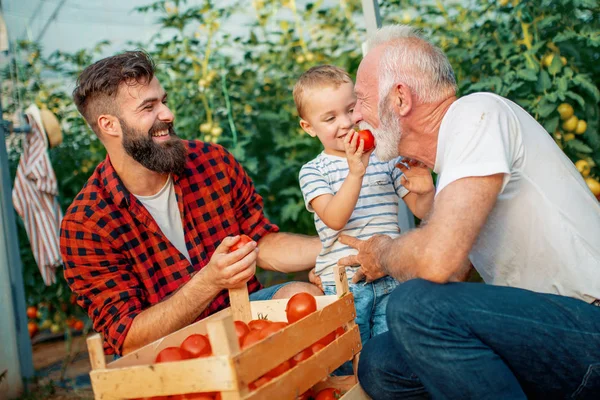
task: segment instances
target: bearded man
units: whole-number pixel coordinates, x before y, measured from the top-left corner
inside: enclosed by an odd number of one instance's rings
[[[229,305],[228,289],[247,284],[251,300],[286,298],[300,291],[323,294],[318,288],[308,283],[290,282],[263,289],[255,275],[256,266],[271,270],[291,272],[312,268],[321,246],[318,238],[282,233],[264,216],[262,200],[242,166],[222,146],[196,141],[186,141],[179,138],[173,128],[174,116],[167,104],[167,95],[154,74],[154,64],[145,52],[133,51],[102,59],[85,69],[79,77],[73,96],[78,109],[105,147],[108,155],[97,167],[66,213],[61,229],[61,251],[65,266],[64,275],[79,304],[88,312],[96,331],[103,333],[105,353],[126,354]],[[239,241],[241,233],[254,240],[231,252],[230,248]]]

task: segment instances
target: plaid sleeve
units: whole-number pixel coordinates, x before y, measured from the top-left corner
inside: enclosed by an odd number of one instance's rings
[[[94,330],[103,334],[105,354],[110,354],[114,353],[121,354],[123,343],[134,318],[142,311],[145,300],[145,293],[125,256],[111,245],[110,237],[102,235],[97,226],[93,229],[85,223],[64,219],[62,224],[61,231],[60,245],[65,267],[64,275],[70,288],[77,296],[77,302],[86,311],[93,322]]]
[[[233,197],[235,204],[236,219],[242,232],[257,241],[268,233],[278,232],[279,228],[268,220],[264,214],[263,209],[263,202],[262,198],[256,191],[252,181],[244,169],[227,150],[223,149],[225,163],[232,169],[230,174],[233,190]]]

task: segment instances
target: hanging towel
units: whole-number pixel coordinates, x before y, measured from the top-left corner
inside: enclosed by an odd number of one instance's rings
[[[60,223],[63,217],[57,197],[58,193],[57,179],[51,165],[48,153],[48,141],[42,121],[39,108],[32,104],[25,112],[31,128],[24,141],[23,150],[17,170],[13,190],[13,204],[18,214],[23,220],[27,234],[29,238],[33,254],[45,284],[49,286],[56,281],[56,270],[62,263],[59,245],[59,235]]]

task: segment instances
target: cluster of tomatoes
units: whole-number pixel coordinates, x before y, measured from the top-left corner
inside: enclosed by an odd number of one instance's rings
[[[247,324],[242,321],[234,321],[235,329],[239,344],[242,350],[246,349],[295,322],[316,311],[317,307],[316,300],[310,293],[298,293],[288,300],[286,311],[287,322],[277,322],[271,321],[261,316],[257,319],[251,321]],[[168,347],[160,351],[156,357],[155,362],[157,363],[178,361],[196,358],[208,357],[212,355],[212,350],[208,336],[200,334],[192,334],[185,339],[179,347]],[[297,364],[307,359],[322,349],[346,331],[340,327],[288,360],[284,361],[249,385],[249,390],[255,390],[280,375],[284,373]],[[185,400],[189,399],[202,400],[216,400],[221,398],[220,393],[196,393],[192,394],[152,397],[148,399],[156,400]],[[336,389],[328,388],[322,390],[315,394],[310,390],[302,394],[299,399],[306,400],[313,398],[317,400],[326,400],[339,398],[342,394]]]

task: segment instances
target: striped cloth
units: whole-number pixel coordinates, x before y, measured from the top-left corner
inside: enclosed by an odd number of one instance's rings
[[[338,231],[327,227],[314,211],[310,204],[312,200],[321,195],[328,194],[334,195],[338,192],[349,172],[348,164],[346,158],[329,155],[323,152],[302,167],[299,176],[300,185],[307,209],[314,214],[315,226],[323,246],[321,253],[317,256],[315,272],[320,276],[323,285],[334,284],[333,268],[341,257],[358,253],[354,249],[338,241],[340,234],[344,234],[365,240],[376,234],[385,234],[391,237],[397,237],[400,233],[398,222],[398,207],[399,199],[405,196],[409,191],[401,185],[402,171],[394,167],[402,158],[397,158],[387,162],[380,161],[373,153],[370,158],[363,181],[358,201],[350,218],[345,227]],[[347,275],[350,280],[354,273],[353,269],[347,269]]]
[[[47,151],[48,146],[46,137],[40,118],[36,118],[35,110],[27,109],[27,116],[32,132],[25,137],[23,150],[17,170],[13,190],[13,204],[18,214],[23,220],[27,234],[29,238],[33,254],[44,281],[48,286],[56,282],[56,268],[62,264],[59,245],[59,232],[62,213],[57,197],[58,191],[56,178]]]

